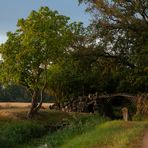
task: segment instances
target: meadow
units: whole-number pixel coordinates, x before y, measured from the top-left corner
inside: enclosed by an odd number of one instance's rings
[[[31,105],[31,103],[21,102],[0,102],[0,109],[3,109],[10,108],[8,109],[13,108],[29,108]],[[42,108],[46,108],[44,109],[50,108],[48,107],[54,103],[43,103]]]
[[[4,109],[0,109],[0,146],[3,148],[45,148],[43,147],[52,148],[128,148],[138,148],[141,143],[140,138],[145,128],[148,127],[148,121],[142,121],[140,122],[136,121],[132,121],[124,122],[120,120],[116,120],[112,121],[108,118],[102,117],[97,114],[77,113],[67,113],[59,111],[52,111],[48,109],[43,109],[32,119],[28,120],[26,115],[29,108],[19,107],[12,107]]]

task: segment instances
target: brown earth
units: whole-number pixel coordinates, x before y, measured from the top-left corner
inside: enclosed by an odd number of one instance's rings
[[[144,130],[141,134],[141,135],[136,138],[135,141],[132,142],[129,148],[148,148],[148,129],[144,129]]]
[[[140,148],[148,148],[148,129],[146,130],[145,131],[142,143],[142,147]]]

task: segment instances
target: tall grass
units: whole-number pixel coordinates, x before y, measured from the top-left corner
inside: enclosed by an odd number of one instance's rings
[[[35,122],[26,121],[20,122],[21,121],[13,122],[15,121],[11,121],[9,122],[4,123],[6,124],[1,124],[5,122],[1,122],[0,124],[1,126],[0,129],[0,147],[5,148],[14,148],[19,144],[27,143],[30,139],[35,138],[42,137],[45,132],[45,131],[42,125],[40,125]]]
[[[98,116],[93,116],[87,117],[89,116],[86,117],[82,117],[78,119],[76,119],[70,123],[69,127],[63,129],[56,132],[52,134],[50,133],[49,132],[47,136],[45,136],[36,142],[36,141],[32,144],[26,146],[27,148],[44,147],[44,146],[50,148],[129,148],[133,140],[134,141],[143,131],[143,130],[148,123],[146,122],[133,122],[113,121],[105,121],[107,120]]]
[[[146,122],[133,122],[113,121],[109,121],[105,118],[98,115],[86,114],[77,114],[73,113],[69,114],[61,112],[52,112],[48,111],[48,112],[43,111],[38,114],[33,120],[28,120],[24,119],[24,111],[19,114],[14,113],[10,115],[14,117],[17,116],[17,118],[8,118],[0,117],[0,147],[5,148],[37,148],[41,147],[56,148],[125,148],[130,147],[130,143],[137,138],[148,123]],[[54,132],[46,128],[49,126],[57,125],[65,123],[68,126],[61,128]]]
[[[127,148],[131,145],[130,144],[142,131],[147,123],[136,123],[130,122],[126,123],[121,121],[110,121],[101,125],[97,125],[94,129],[94,130],[88,132],[69,140],[69,141],[62,145],[61,148]]]
[[[86,115],[84,116],[74,116],[73,119],[69,120],[69,126],[68,126],[65,128],[61,129],[54,133],[48,133],[48,135],[44,137],[39,141],[36,142],[38,143],[33,143],[33,146],[32,144],[27,146],[28,148],[40,146],[38,145],[46,145],[50,148],[58,148],[66,143],[68,143],[70,140],[80,136],[83,134],[87,133],[94,129],[95,126],[98,125],[99,125],[107,121],[108,119],[101,117],[98,115]],[[37,144],[36,146],[34,145]]]

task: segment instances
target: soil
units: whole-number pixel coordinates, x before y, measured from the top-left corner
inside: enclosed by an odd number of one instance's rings
[[[145,132],[142,143],[142,147],[140,148],[148,148],[148,128]]]

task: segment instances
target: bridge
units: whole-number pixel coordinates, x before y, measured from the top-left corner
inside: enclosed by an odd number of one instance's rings
[[[100,98],[110,98],[119,96],[129,98],[135,98],[137,96],[125,93],[116,93],[114,94],[110,94],[97,96]]]
[[[136,111],[137,98],[139,98],[135,95],[124,93],[116,93],[112,94],[100,95],[92,96],[91,104],[92,103],[94,102],[94,111],[106,116],[107,116],[114,119],[115,118],[122,118],[122,114],[121,109],[125,107],[129,109],[129,113],[131,117]]]
[[[136,103],[137,101],[137,97],[138,96],[129,94],[123,93],[115,93],[117,94],[113,94],[101,95],[96,97],[96,102],[98,100],[102,100],[103,99],[107,101],[108,102],[109,102],[114,98],[120,98],[121,100],[125,99],[123,100],[128,100],[132,103]]]
[[[116,93],[112,94],[98,95],[97,93],[95,94],[90,94],[87,96],[79,96],[79,97],[69,101],[62,103],[59,109],[59,106],[55,104],[55,105],[53,108],[62,110],[68,112],[87,112],[98,113],[102,115],[107,116],[113,119],[122,118],[122,111],[121,111],[124,107],[128,108],[130,118],[131,117],[136,113],[137,109],[137,103],[139,102],[139,98],[142,98],[142,102],[144,97],[139,96],[131,94],[123,93]],[[148,112],[148,106],[146,109],[147,109]],[[141,108],[141,104],[140,102],[140,106]]]

